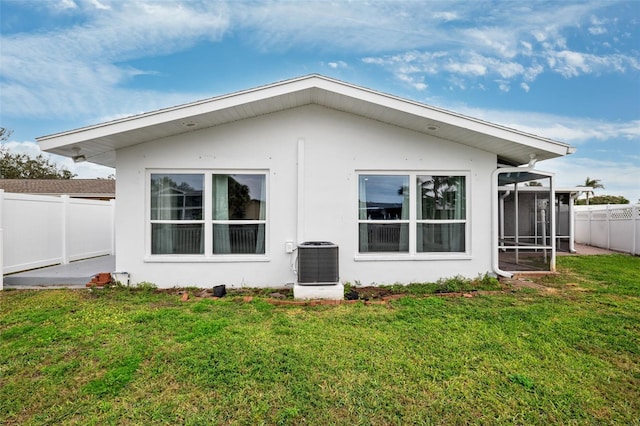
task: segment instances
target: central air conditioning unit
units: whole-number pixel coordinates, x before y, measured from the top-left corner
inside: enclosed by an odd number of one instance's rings
[[[338,247],[335,243],[320,241],[314,241],[310,242],[305,242],[298,245],[298,285],[326,285],[337,284],[339,280],[338,255]]]

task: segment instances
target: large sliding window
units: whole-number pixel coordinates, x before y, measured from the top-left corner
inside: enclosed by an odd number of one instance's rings
[[[198,255],[203,258],[221,258],[221,255],[264,255],[266,251],[267,173],[237,173],[195,172],[193,173],[150,173],[150,255]]]
[[[393,174],[359,174],[359,221],[359,253],[388,253],[423,254],[454,253],[463,254],[467,252],[467,176],[459,174],[415,173]]]

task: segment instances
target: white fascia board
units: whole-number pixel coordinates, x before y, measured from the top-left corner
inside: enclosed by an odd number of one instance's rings
[[[566,144],[526,133],[449,111],[318,75],[311,75],[268,85],[138,115],[56,134],[36,138],[44,151],[82,142],[174,121],[186,120],[192,117],[275,97],[315,88],[413,115],[436,123],[442,123],[466,129],[471,131],[514,142],[536,149],[547,151],[562,156],[573,152],[574,148]]]

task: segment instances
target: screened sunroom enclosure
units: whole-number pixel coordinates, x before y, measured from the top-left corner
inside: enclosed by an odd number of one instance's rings
[[[515,272],[532,271],[555,271],[556,231],[556,220],[559,213],[556,209],[556,199],[553,187],[553,175],[530,169],[511,169],[497,170],[497,204],[494,208],[497,213],[497,225],[494,233],[497,262],[497,271]]]

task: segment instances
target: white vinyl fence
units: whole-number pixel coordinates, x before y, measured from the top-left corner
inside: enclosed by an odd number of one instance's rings
[[[609,205],[575,206],[575,242],[632,254],[636,255],[640,254],[640,204],[634,205]]]
[[[0,291],[2,287],[2,275],[15,272],[57,264],[66,264],[73,261],[103,255],[114,254],[114,223],[115,201],[107,201],[76,199],[65,195],[60,197],[10,193],[5,193],[0,189]]]

